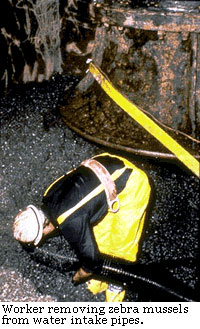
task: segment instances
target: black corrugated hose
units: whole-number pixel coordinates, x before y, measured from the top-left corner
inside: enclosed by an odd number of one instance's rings
[[[173,277],[172,273],[164,268],[159,263],[143,264],[128,262],[105,255],[102,268],[99,273],[94,273],[94,278],[109,282],[113,282],[123,286],[126,289],[133,291],[138,290],[146,293],[149,289],[149,294],[155,295],[155,289],[160,294],[165,301],[175,301],[190,302],[197,301],[197,296],[193,289],[188,287],[177,279]],[[73,253],[65,256],[45,250],[41,248],[37,248],[35,249],[29,249],[30,254],[32,259],[39,262],[57,269],[62,272],[73,270],[76,270],[79,266],[79,260]]]

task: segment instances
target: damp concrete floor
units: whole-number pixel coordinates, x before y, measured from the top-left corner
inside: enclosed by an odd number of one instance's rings
[[[1,129],[0,159],[1,163],[0,184],[0,302],[56,301],[75,302],[99,302],[104,301],[104,293],[94,296],[87,290],[86,284],[74,286],[71,281],[73,270],[65,271],[59,271],[51,262],[47,264],[31,257],[30,253],[14,240],[12,234],[12,227],[13,219],[19,210],[31,203],[40,206],[43,192],[52,181],[70,169],[79,165],[81,161],[98,153],[108,150],[99,145],[93,144],[82,138],[68,128],[59,117],[57,112],[65,87],[75,83],[74,79],[54,77],[50,82],[41,84],[31,84],[14,90],[6,96],[1,98],[0,105]],[[158,159],[142,158],[128,154],[123,154],[140,167],[147,172],[154,185],[152,210],[146,227],[139,260],[143,265],[155,262],[166,269],[166,282],[169,273],[186,287],[195,292],[198,287],[198,271],[197,260],[199,253],[198,245],[199,229],[199,180],[185,168],[176,162],[165,162]],[[141,288],[137,285],[127,292],[125,301],[164,301],[165,297],[161,294],[157,294],[152,287],[146,285]],[[71,252],[70,247],[61,237],[55,237],[46,241],[41,247],[46,252],[50,251],[56,255],[64,255]]]

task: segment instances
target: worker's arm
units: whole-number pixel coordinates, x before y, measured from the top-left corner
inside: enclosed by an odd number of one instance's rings
[[[98,249],[92,230],[91,224],[90,224],[86,214],[83,213],[81,217],[79,216],[75,217],[75,216],[71,219],[67,220],[65,224],[61,229],[64,236],[69,243],[74,249],[80,261],[82,271],[76,276],[80,276],[85,273],[92,273],[100,268],[102,264],[101,258]]]
[[[76,252],[79,258],[81,266],[75,274],[71,280],[76,284],[83,283],[90,279],[94,271],[96,271],[101,265],[100,255],[99,254],[90,225],[87,218],[74,218],[72,221],[68,223],[67,228],[68,235],[67,240],[72,245]]]

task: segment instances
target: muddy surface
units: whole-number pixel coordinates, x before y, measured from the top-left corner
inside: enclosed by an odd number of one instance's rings
[[[26,85],[11,92],[5,97],[1,99],[0,107],[1,123],[1,134],[0,157],[1,161],[0,188],[1,203],[0,212],[0,301],[104,301],[104,294],[93,296],[88,291],[85,284],[75,287],[71,282],[73,269],[62,271],[57,267],[55,259],[46,263],[32,257],[31,252],[25,249],[12,238],[12,226],[13,218],[19,209],[31,203],[40,206],[42,195],[45,189],[54,179],[78,164],[84,159],[108,149],[88,141],[84,139],[68,128],[59,116],[58,111],[62,99],[64,88],[78,82],[70,77],[55,77],[48,83]],[[119,153],[126,156],[137,165],[147,172],[154,185],[152,208],[146,227],[139,262],[145,265],[156,263],[156,268],[164,268],[165,282],[170,286],[169,274],[186,288],[190,288],[193,293],[198,287],[198,270],[196,262],[199,253],[198,244],[199,200],[199,180],[177,162],[166,162],[154,159],[137,157],[126,153]],[[174,300],[173,297],[165,296],[147,285],[141,287],[138,283],[133,289],[127,291],[126,301],[161,301]],[[51,252],[55,255],[72,255],[73,253],[66,241],[59,236],[46,241],[40,248],[46,252]],[[82,113],[79,108],[80,118]],[[113,153],[118,152],[109,149]]]
[[[80,134],[84,137],[99,144],[136,154],[143,155],[143,154],[153,156],[151,157],[170,158],[175,157],[168,149],[152,136],[126,113],[103,91],[96,81],[92,86],[87,92],[81,93],[76,89],[70,96],[66,94],[65,99],[61,107],[61,112],[64,120],[69,127]],[[149,113],[145,112],[152,120],[189,152],[196,157],[199,158],[199,141],[195,141],[180,132],[166,125],[164,125]]]
[[[81,83],[73,95],[66,94],[62,109],[62,113],[68,126],[81,134],[88,139],[123,150],[128,148],[133,151],[140,150],[146,152],[162,153],[164,157],[172,158],[167,148],[162,145],[123,111],[92,79],[90,73],[86,74],[88,67],[86,60],[90,57],[94,64],[99,66],[116,89],[145,112],[154,121],[193,155],[198,156],[199,142],[193,142],[199,139],[199,99],[198,95],[199,63],[194,54],[199,52],[199,47],[194,44],[193,34],[189,29],[186,36],[179,32],[185,27],[180,26],[179,15],[172,24],[170,14],[168,25],[163,23],[162,18],[169,16],[163,13],[157,15],[155,27],[153,21],[146,22],[140,27],[140,23],[156,11],[146,11],[138,10],[137,13],[143,13],[139,20],[138,16],[133,17],[128,15],[127,2],[119,1],[104,1],[102,5],[96,8],[96,20],[100,23],[97,28],[92,27],[96,35],[88,35],[86,40],[76,40],[76,45],[79,49],[79,54],[72,42],[65,61],[70,63],[71,72],[83,74]],[[164,5],[165,1],[132,1],[128,4],[134,7],[138,5],[150,7],[155,5],[159,13],[159,6]],[[133,21],[129,26],[123,22],[131,17]],[[176,26],[179,30],[168,29],[171,25]],[[88,51],[83,51],[82,45],[87,45]],[[183,26],[190,25],[183,20]],[[134,19],[139,22],[139,26],[135,23]],[[194,88],[193,80],[197,81]],[[187,138],[184,133],[193,138]],[[198,38],[198,31],[194,36]]]

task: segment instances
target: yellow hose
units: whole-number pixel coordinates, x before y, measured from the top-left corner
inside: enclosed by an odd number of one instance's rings
[[[89,70],[105,92],[126,112],[144,128],[167,148],[176,155],[179,160],[193,172],[196,176],[200,178],[200,163],[187,151],[180,145],[169,135],[158,125],[134,104],[125,97],[115,88],[113,86],[108,80],[100,69],[101,68],[97,68],[92,62],[89,65]]]

